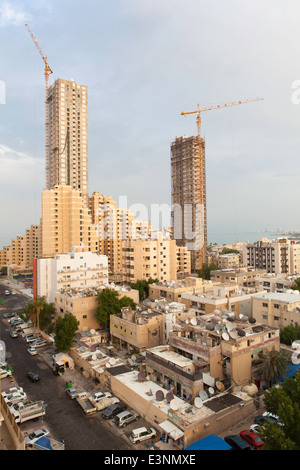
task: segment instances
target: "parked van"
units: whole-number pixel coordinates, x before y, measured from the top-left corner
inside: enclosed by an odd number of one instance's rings
[[[120,427],[124,427],[131,422],[139,419],[139,414],[134,410],[127,410],[129,411],[124,411],[118,414],[113,420],[116,425]]]
[[[152,438],[156,435],[156,432],[154,428],[151,428],[141,427],[136,429],[135,429],[131,432],[130,437],[131,442],[135,443],[139,443],[141,441]]]
[[[251,446],[238,435],[229,435],[225,437],[224,438],[225,442],[229,444],[232,448],[234,450],[251,450]]]

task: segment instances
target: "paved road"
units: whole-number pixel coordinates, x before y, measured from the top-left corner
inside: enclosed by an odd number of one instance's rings
[[[65,439],[66,450],[127,450],[132,448],[129,442],[109,423],[103,420],[99,414],[93,416],[93,425],[91,430],[89,420],[77,403],[67,397],[65,391],[65,379],[54,375],[47,364],[42,359],[40,355],[32,356],[27,352],[27,344],[20,338],[13,338],[9,336],[10,327],[7,319],[2,318],[5,311],[14,311],[24,306],[27,302],[25,296],[19,295],[4,297],[1,293],[7,288],[0,284],[0,298],[5,300],[0,311],[0,337],[6,344],[8,362],[13,368],[13,375],[18,385],[23,387],[30,399],[35,400],[43,400],[47,405],[45,423],[39,422],[39,426],[42,424],[48,427],[54,438],[58,440]],[[41,378],[40,382],[32,383],[26,375],[29,370],[38,372]],[[49,354],[53,352],[50,345]],[[26,428],[25,424],[21,428]]]

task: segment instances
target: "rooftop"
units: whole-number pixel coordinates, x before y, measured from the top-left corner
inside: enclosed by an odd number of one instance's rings
[[[279,292],[267,293],[262,295],[256,296],[256,298],[266,300],[274,300],[279,302],[288,303],[299,303],[300,301],[300,292],[298,291],[289,290],[284,293]]]

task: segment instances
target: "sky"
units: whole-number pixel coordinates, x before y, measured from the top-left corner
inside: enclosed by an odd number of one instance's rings
[[[54,73],[50,78],[50,85],[57,78],[73,79],[78,83],[88,86],[89,152],[89,194],[96,190],[117,200],[127,198],[127,207],[142,204],[149,208],[154,204],[171,204],[171,179],[170,144],[177,136],[197,134],[196,115],[182,116],[181,111],[195,111],[199,102],[201,107],[259,98],[263,100],[202,113],[202,135],[206,142],[207,213],[208,240],[225,233],[232,233],[239,239],[241,233],[273,228],[300,229],[299,213],[300,137],[300,75],[299,54],[300,32],[299,25],[300,5],[297,0],[282,1],[276,0],[142,0],[59,0],[0,0],[0,246],[8,243],[32,224],[39,223],[41,214],[41,193],[45,186],[44,63],[25,26],[29,24]]]

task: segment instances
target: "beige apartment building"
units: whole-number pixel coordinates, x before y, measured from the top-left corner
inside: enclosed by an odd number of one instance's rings
[[[110,331],[112,342],[118,345],[119,348],[127,348],[128,352],[132,350],[144,351],[150,347],[153,347],[162,344],[163,338],[163,316],[161,312],[154,311],[150,309],[142,309],[139,307],[134,311],[130,308],[124,308],[120,315],[111,315],[110,320]]]
[[[250,266],[259,269],[264,269],[269,273],[281,274],[279,273],[293,274],[300,273],[300,244],[285,238],[274,240],[269,240],[264,238],[255,243],[245,245],[243,249],[243,261],[246,266]]]
[[[262,269],[258,269],[243,267],[239,267],[241,268],[234,269],[212,270],[210,273],[210,279],[214,282],[226,283],[235,284],[241,287],[256,287],[256,277],[266,274],[266,270]]]
[[[149,299],[152,300],[166,299],[169,302],[180,302],[181,297],[183,293],[189,292],[194,294],[199,293],[203,294],[212,290],[214,284],[210,281],[204,280],[201,278],[194,277],[190,276],[181,281],[161,282],[157,282],[149,285]]]
[[[79,323],[78,331],[87,331],[93,329],[99,329],[100,325],[95,316],[95,313],[98,306],[98,302],[97,298],[98,294],[103,289],[108,287],[106,286],[100,286],[83,290],[79,288],[75,289],[69,288],[61,289],[55,293],[55,298],[54,302],[57,315],[63,316],[68,313],[74,315]],[[132,299],[137,305],[139,301],[139,294],[137,290],[128,288],[124,289],[109,285],[109,288],[116,290],[119,294],[119,298],[126,296]]]
[[[129,239],[123,241],[123,281],[129,284],[142,279],[149,280],[150,278],[168,282],[177,279],[177,262],[176,245],[175,240],[165,239],[161,235],[156,239]]]
[[[84,201],[80,194],[79,190],[72,189],[71,186],[57,186],[50,190],[43,190],[42,195],[42,258],[51,258],[57,254],[70,252],[73,246],[79,246],[83,244],[87,247],[89,251],[96,253],[99,252],[97,232],[97,227],[93,224],[89,209],[85,205]]]
[[[10,246],[4,246],[2,250],[0,250],[0,267],[2,265],[26,268],[32,268],[33,263],[33,259],[39,257],[41,254],[41,225],[33,225],[28,229],[26,230],[26,234],[24,235],[17,236],[17,238],[13,240]]]
[[[86,86],[77,84],[73,79],[69,81],[64,79],[58,78],[48,90],[48,98],[47,98],[49,121],[49,144],[48,155],[46,155],[46,189],[52,189],[56,186],[61,185],[68,185],[72,188],[79,191],[86,205],[88,204],[88,94]]]
[[[192,272],[200,268],[207,259],[207,233],[206,210],[206,185],[205,162],[205,140],[198,137],[193,137],[184,136],[182,137],[177,137],[171,145],[171,162],[172,196],[174,237],[178,246],[186,246],[191,253],[191,266]]]
[[[183,279],[191,274],[191,254],[186,247],[181,246],[177,246],[176,248],[177,256],[177,277]]]
[[[257,321],[275,328],[283,328],[296,323],[300,324],[300,298],[299,291],[288,290],[285,292],[271,292],[253,297],[252,302],[252,308],[253,316]]]
[[[224,310],[233,314],[236,316],[242,315],[247,317],[251,317],[252,301],[252,297],[253,297],[264,292],[265,291],[258,291],[254,288],[240,288],[236,285],[232,284],[214,284],[211,291],[206,293],[194,293],[188,292],[182,293],[180,301],[185,304],[187,309],[193,308],[198,314],[213,314],[216,310],[220,311]]]

